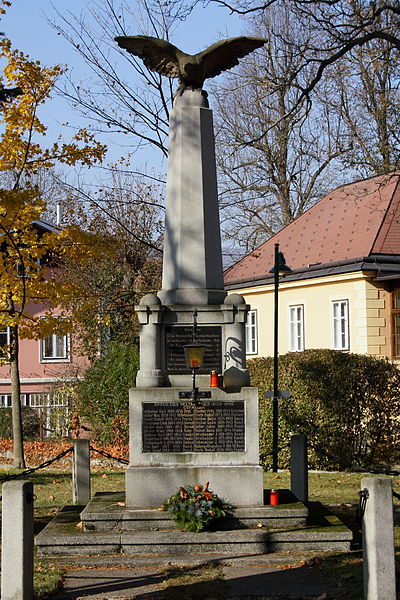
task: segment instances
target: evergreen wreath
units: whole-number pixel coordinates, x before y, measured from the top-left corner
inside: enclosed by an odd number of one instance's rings
[[[219,497],[208,489],[209,484],[208,482],[203,486],[198,484],[194,486],[180,487],[178,491],[163,502],[162,509],[167,510],[172,513],[172,517],[180,529],[193,532],[199,532],[213,524],[218,520],[224,518],[231,516],[233,509],[232,505]]]

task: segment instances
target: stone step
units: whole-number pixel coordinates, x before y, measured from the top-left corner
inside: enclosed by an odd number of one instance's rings
[[[176,528],[170,512],[154,509],[134,509],[125,507],[125,495],[121,492],[103,492],[96,494],[81,513],[80,517],[83,523],[83,527],[85,531],[151,530]],[[291,494],[290,490],[280,490],[281,504],[277,506],[237,507],[234,512],[233,518],[226,519],[221,524],[224,530],[249,528],[253,528],[261,525],[268,528],[275,527],[305,527],[308,514],[308,509]]]
[[[277,529],[253,528],[195,533],[179,531],[175,529],[155,531],[120,531],[116,530],[98,531],[83,531],[80,519],[81,508],[74,506],[66,506],[35,539],[39,556],[94,555],[133,554],[181,555],[182,553],[195,554],[215,553],[222,555],[239,555],[243,554],[260,555],[276,551],[285,552],[349,550],[353,534],[334,516],[326,527],[314,528],[310,527],[294,529],[286,528]]]

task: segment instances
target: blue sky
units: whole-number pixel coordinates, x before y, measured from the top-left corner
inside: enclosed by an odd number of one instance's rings
[[[2,17],[0,27],[18,48],[32,55],[45,63],[65,62],[73,57],[73,53],[66,42],[62,40],[47,22],[46,17],[51,19],[55,14],[54,7],[62,13],[68,11],[78,15],[85,10],[86,2],[82,0],[68,0],[68,2],[56,0],[14,0],[12,7],[7,10],[7,14]],[[206,8],[197,7],[188,21],[182,24],[171,41],[177,45],[181,44],[183,49],[188,52],[198,52],[224,35],[241,35],[242,25],[239,19],[233,16],[225,9],[214,5]],[[132,30],[131,35],[138,33]]]
[[[86,64],[82,62],[71,46],[52,28],[47,19],[56,18],[54,7],[62,13],[69,11],[78,15],[85,10],[86,4],[85,0],[52,0],[15,0],[1,20],[0,28],[11,41],[15,47],[47,65],[67,63],[75,80],[87,80],[89,73]],[[172,37],[171,41],[189,53],[198,52],[217,40],[227,36],[242,35],[242,24],[238,18],[229,15],[227,10],[214,6],[204,8],[199,6],[190,17],[188,21],[181,24]],[[48,137],[51,138],[61,131],[60,122],[78,123],[77,116],[62,98],[53,97],[43,108],[42,119],[48,127]],[[132,24],[132,35],[137,34]],[[121,148],[115,149],[121,155]],[[114,154],[110,147],[110,154]]]

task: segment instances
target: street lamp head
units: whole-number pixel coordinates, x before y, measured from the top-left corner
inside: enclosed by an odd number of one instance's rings
[[[279,276],[283,277],[292,273],[293,273],[293,271],[290,267],[286,265],[286,261],[284,256],[282,252],[278,251],[280,252],[277,252],[276,260],[274,266],[270,269],[269,273],[275,274],[277,271]]]

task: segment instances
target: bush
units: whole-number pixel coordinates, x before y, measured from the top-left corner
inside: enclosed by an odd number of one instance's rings
[[[27,406],[23,406],[21,411],[22,419],[23,439],[26,441],[34,441],[40,438],[40,421],[39,414],[32,408]],[[5,408],[0,410],[0,439],[13,439],[12,428],[12,417],[11,408]]]
[[[81,418],[87,421],[92,428],[95,439],[102,443],[127,443],[129,434],[128,416],[129,402],[128,392],[130,387],[135,385],[136,374],[139,367],[139,354],[136,346],[118,343],[110,343],[108,354],[95,360],[87,370],[82,381],[78,384],[76,393],[75,408]]]
[[[398,415],[400,406],[400,371],[388,361],[367,356],[322,349],[313,349],[298,353],[290,353],[279,357],[279,389],[291,391],[291,399],[279,400],[279,446],[286,444],[292,434],[306,434],[310,446],[318,446],[325,453],[340,458],[342,464],[309,447],[309,468],[328,469],[337,469],[345,464],[369,467],[374,464],[392,464],[399,461],[400,428]],[[269,357],[249,360],[248,365],[252,385],[258,386],[260,395],[260,448],[262,457],[272,450],[272,399],[264,399],[264,392],[273,389],[273,359]],[[288,467],[289,450],[280,452],[279,464],[281,468]],[[271,465],[271,456],[265,458],[265,465]]]

